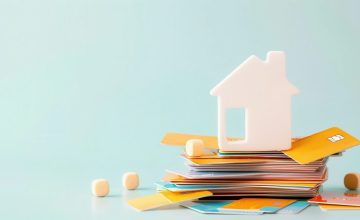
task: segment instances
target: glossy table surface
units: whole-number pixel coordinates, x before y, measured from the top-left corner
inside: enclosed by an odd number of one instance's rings
[[[251,54],[263,59],[268,51],[277,50],[285,51],[287,79],[301,91],[293,100],[292,119],[293,136],[305,136],[336,125],[354,136],[360,137],[360,85],[359,45],[360,31],[360,0],[305,0],[301,1],[283,0],[229,0],[225,1],[191,0],[52,0],[36,0],[28,1],[0,0],[0,219],[68,220],[73,219],[115,219],[119,220],[158,219],[184,220],[195,219],[337,219],[359,219],[359,211],[322,212],[317,206],[308,208],[298,215],[229,216],[205,215],[177,206],[140,213],[135,211],[126,204],[127,199],[155,192],[154,183],[162,178],[166,170],[183,166],[179,148],[162,146],[160,142],[164,134],[169,131],[193,134],[213,135],[217,133],[217,99],[209,94],[210,90]],[[343,189],[343,176],[349,172],[360,172],[360,147],[348,150],[342,157],[331,158],[329,162],[329,178],[323,190]],[[107,198],[93,198],[90,189],[92,179],[105,178],[109,180],[111,191]],[[121,177],[127,171],[139,172],[141,181],[140,190],[126,192],[122,190]],[[229,137],[244,134],[243,118],[237,116],[229,122]]]

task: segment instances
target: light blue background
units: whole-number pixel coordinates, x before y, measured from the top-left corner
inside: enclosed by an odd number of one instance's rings
[[[216,98],[210,96],[208,91],[251,54],[264,58],[268,50],[284,50],[287,54],[287,73],[289,80],[302,91],[293,101],[293,133],[297,136],[310,134],[336,125],[359,138],[360,107],[359,96],[360,5],[359,1],[253,1],[174,1],[170,0],[138,1],[101,0],[97,1],[74,0],[39,1],[2,0],[0,4],[0,143],[1,152],[0,219],[169,219],[238,219],[240,216],[206,216],[175,206],[162,210],[139,213],[134,211],[124,203],[127,199],[155,191],[153,184],[163,176],[165,169],[183,165],[178,156],[181,149],[161,146],[160,141],[165,132],[170,131],[200,134],[216,134]],[[348,150],[342,158],[332,158],[329,163],[330,176],[326,184],[327,189],[342,188],[343,174],[352,171],[360,172],[360,148]],[[298,215],[286,216],[298,219],[311,218],[347,218],[359,216],[358,212],[322,212],[315,206]],[[112,196],[100,199],[91,196],[90,187],[93,178],[109,178]],[[133,192],[122,191],[121,176],[125,171],[137,171],[141,177],[141,189]],[[282,215],[266,215],[258,218],[282,218]]]

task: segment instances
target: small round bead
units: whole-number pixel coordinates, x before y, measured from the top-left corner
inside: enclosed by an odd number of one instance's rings
[[[125,189],[132,190],[136,189],[138,187],[139,183],[139,177],[137,173],[135,172],[128,172],[124,174],[122,178],[122,182]]]
[[[92,194],[95,196],[102,197],[106,196],[109,192],[109,184],[107,180],[105,179],[94,179],[92,183]]]
[[[349,189],[350,190],[355,190],[359,188],[360,184],[360,174],[358,173],[349,173],[345,175],[344,179],[344,183],[345,187]]]
[[[200,139],[191,139],[186,142],[186,154],[190,156],[201,156],[203,154],[204,148],[204,142]]]

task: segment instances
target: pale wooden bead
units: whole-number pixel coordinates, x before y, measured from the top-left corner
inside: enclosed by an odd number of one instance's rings
[[[200,139],[191,139],[186,142],[186,154],[190,156],[201,156],[203,154],[204,148],[204,142]]]
[[[349,173],[345,175],[344,179],[344,183],[345,187],[349,189],[350,190],[357,190],[360,186],[360,174],[358,173]]]
[[[102,197],[106,196],[109,192],[109,182],[105,179],[94,179],[92,183],[92,194],[95,196]]]
[[[122,178],[123,187],[126,189],[131,190],[133,190],[137,188],[139,184],[139,177],[137,173],[135,172],[128,172],[124,174]]]

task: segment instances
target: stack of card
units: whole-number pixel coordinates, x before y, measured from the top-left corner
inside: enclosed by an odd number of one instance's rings
[[[289,197],[298,198],[313,197],[317,195],[322,184],[327,178],[327,170],[326,163],[329,156],[336,155],[341,155],[341,152],[348,148],[360,144],[358,140],[340,129],[334,127],[312,135],[299,139],[294,139],[291,150],[282,151],[250,152],[252,151],[234,152],[223,152],[218,150],[216,137],[208,136],[189,135],[172,133],[166,134],[162,143],[168,145],[185,145],[186,141],[194,138],[203,140],[208,149],[203,155],[194,158],[184,154],[182,156],[185,160],[186,169],[182,170],[168,170],[162,182],[157,183],[158,190],[168,190],[174,192],[182,192],[204,190],[210,190],[213,194],[212,199],[235,199],[241,197]],[[340,135],[344,138],[339,141],[334,142],[329,139],[335,135]]]
[[[180,192],[202,190],[208,190],[212,192],[214,197],[230,199],[234,199],[240,197],[256,196],[261,197],[312,197],[318,194],[320,185],[327,179],[326,158],[321,159],[305,165],[301,165],[289,158],[275,157],[268,158],[266,154],[262,153],[262,155],[253,152],[252,155],[245,158],[240,154],[230,156],[211,155],[194,158],[182,154],[186,162],[187,170],[168,170],[163,182],[156,183],[159,189],[164,189],[175,192]]]
[[[300,139],[294,139],[290,150],[280,151],[253,152],[249,151],[237,152],[221,152],[217,145],[217,138],[213,136],[207,136],[167,133],[162,141],[163,144],[184,146],[189,139],[202,139],[206,148],[201,156],[193,157],[182,154],[186,166],[186,170],[169,170],[161,183],[157,183],[158,193],[130,200],[128,203],[137,210],[143,211],[177,203],[201,213],[236,214],[292,213],[298,213],[309,205],[306,201],[294,199],[317,196],[322,183],[327,179],[327,172],[326,163],[329,156],[339,156],[344,150],[360,144],[359,140],[338,128],[334,127]],[[328,205],[323,204],[324,208],[331,208],[344,209],[345,204],[352,209],[356,209],[358,202],[346,203],[340,201],[342,197],[335,195],[340,198]],[[316,197],[309,201],[325,203],[324,194],[322,198]],[[347,200],[351,200],[354,194],[346,194]],[[334,199],[334,195],[329,195],[328,201]],[[356,201],[360,197],[356,195]]]

